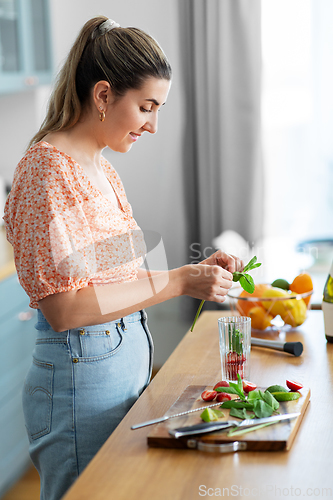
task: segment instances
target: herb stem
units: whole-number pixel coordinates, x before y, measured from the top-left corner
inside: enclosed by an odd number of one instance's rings
[[[232,429],[228,432],[227,436],[241,435],[249,432],[254,431],[259,429],[276,423],[277,422],[269,422],[267,423],[254,425],[251,427],[244,429],[238,429],[238,427],[235,428],[237,429]]]
[[[202,300],[199,306],[196,314],[192,325],[190,331],[192,332],[196,322],[200,314],[202,308],[204,304],[205,300]]]

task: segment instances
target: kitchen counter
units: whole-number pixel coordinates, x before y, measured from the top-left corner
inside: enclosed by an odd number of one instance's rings
[[[7,241],[4,226],[0,226],[0,281],[6,278],[15,272],[15,268],[12,245]]]
[[[299,381],[311,389],[311,400],[290,451],[251,452],[247,451],[224,454],[202,452],[195,450],[184,450],[149,448],[147,444],[147,436],[152,430],[151,426],[131,431],[131,425],[164,415],[189,384],[213,386],[221,377],[221,370],[218,343],[217,319],[225,313],[210,311],[202,313],[193,332],[188,332],[148,387],[66,495],[63,500],[104,500],[109,497],[120,500],[192,500],[206,496],[233,496],[268,499],[290,496],[309,496],[324,497],[333,495],[333,483],[329,471],[333,446],[333,429],[332,422],[333,406],[332,389],[333,367],[333,344],[327,344],[324,335],[322,311],[310,311],[309,317],[300,328],[283,333],[262,333],[260,337],[302,342],[304,347],[303,355],[297,358],[282,352],[256,347],[251,348],[251,380],[261,386],[276,384],[285,385],[286,378]]]

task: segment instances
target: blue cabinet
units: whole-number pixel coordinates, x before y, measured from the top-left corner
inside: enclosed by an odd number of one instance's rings
[[[29,368],[36,335],[34,325],[36,321],[36,312],[28,307],[29,299],[19,283],[16,274],[0,282],[0,497],[20,476],[30,462],[28,451],[28,440],[25,429],[21,398],[23,384],[25,376]]]
[[[16,92],[42,84],[50,83],[52,79],[52,67],[51,46],[50,25],[49,4],[48,0],[0,0],[0,94]]]

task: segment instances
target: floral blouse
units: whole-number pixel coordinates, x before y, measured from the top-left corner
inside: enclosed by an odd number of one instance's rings
[[[134,281],[145,254],[145,248],[141,231],[132,215],[132,209],[128,201],[120,178],[109,162],[102,157],[102,167],[117,196],[120,208],[116,207],[89,179],[80,165],[67,155],[48,143],[42,141],[31,147],[16,168],[12,188],[6,202],[4,217],[8,241],[12,244],[18,277],[21,284],[30,298],[30,307],[38,309],[38,301],[51,294],[78,289],[88,286]]]

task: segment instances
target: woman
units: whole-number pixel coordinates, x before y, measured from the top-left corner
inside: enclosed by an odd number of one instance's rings
[[[100,154],[107,145],[114,151],[127,152],[144,132],[155,133],[157,129],[157,112],[166,101],[171,82],[171,67],[156,41],[139,29],[121,27],[105,17],[96,17],[85,24],[72,48],[55,85],[45,120],[15,172],[12,189],[6,204],[5,219],[8,240],[12,243],[19,280],[30,298],[30,307],[38,309],[37,336],[32,365],[26,379],[23,394],[23,406],[30,443],[31,457],[41,476],[41,499],[54,500],[60,498],[92,458],[148,384],[151,374],[153,349],[144,308],[184,294],[221,303],[232,284],[232,272],[243,269],[243,263],[235,257],[219,252],[197,265],[188,265],[169,271],[148,272],[141,268],[144,255],[143,242],[119,177],[113,168]]]

